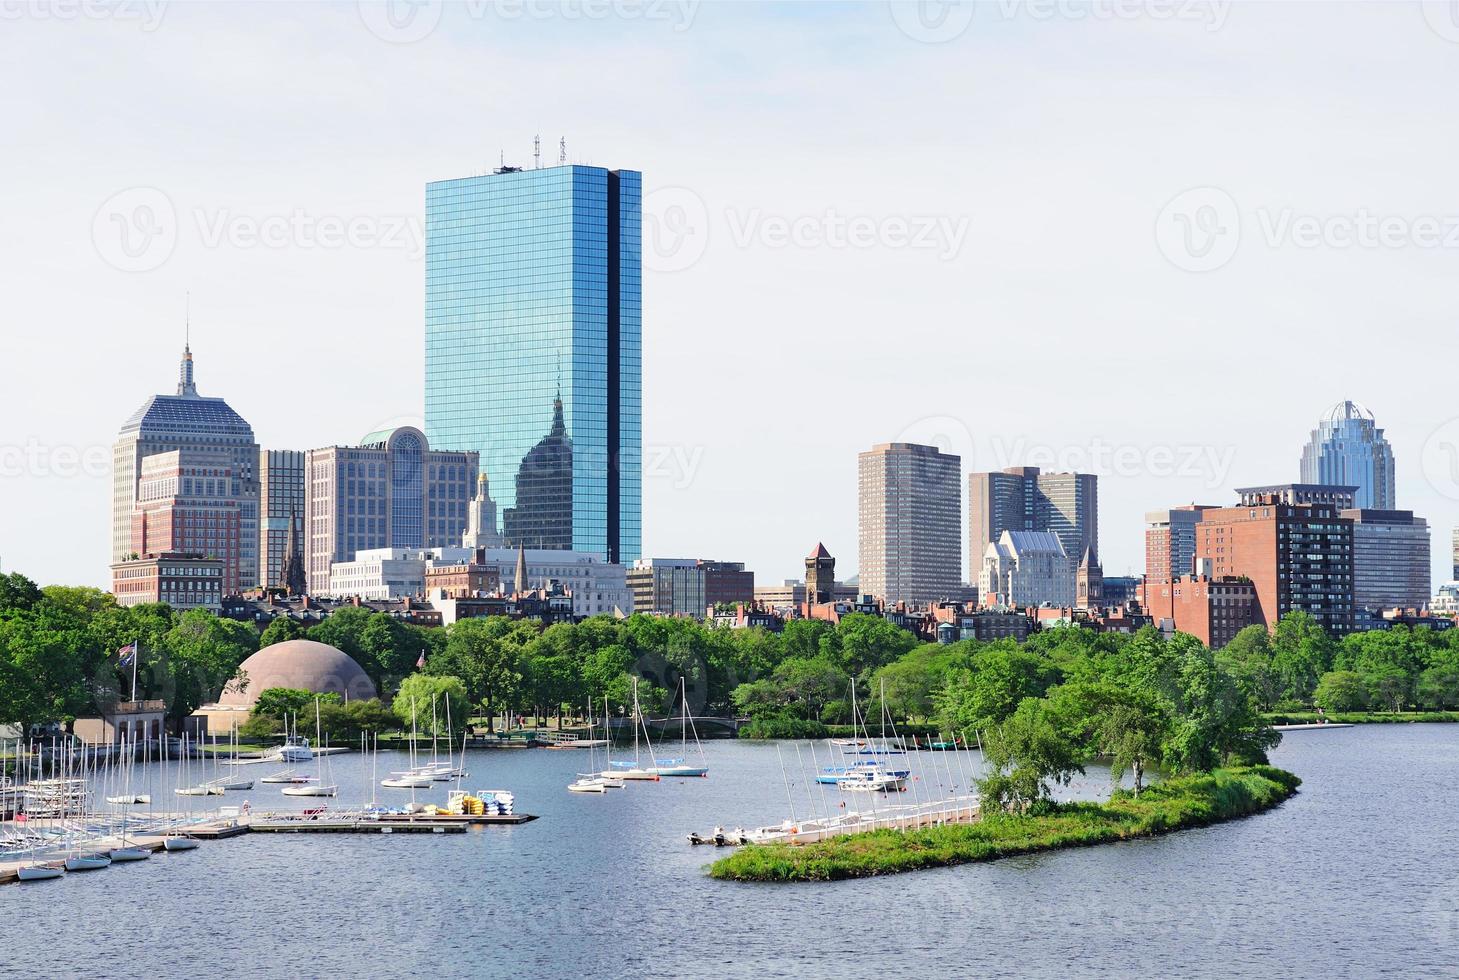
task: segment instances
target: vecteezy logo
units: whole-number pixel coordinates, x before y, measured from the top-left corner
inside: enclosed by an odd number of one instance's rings
[[[396,44],[407,44],[421,40],[431,34],[439,24],[443,10],[443,0],[359,0],[358,8],[361,20],[369,31],[382,40]]]
[[[966,32],[972,21],[975,8],[975,0],[891,0],[889,7],[893,20],[904,34],[913,40],[924,43],[943,43],[954,39]]]
[[[643,263],[652,270],[659,272],[676,272],[689,268],[701,258],[708,246],[709,226],[708,212],[703,200],[694,192],[684,187],[667,187],[654,190],[645,195],[642,204],[644,219]]]
[[[1234,255],[1240,240],[1240,212],[1234,199],[1223,190],[1213,187],[1200,187],[1184,191],[1169,201],[1158,215],[1155,228],[1157,246],[1166,259],[1179,268],[1193,272],[1213,271],[1227,264]]]
[[[93,218],[92,237],[94,246],[102,259],[116,269],[126,272],[144,272],[156,269],[169,259],[176,246],[178,234],[177,216],[171,200],[160,189],[149,187],[134,187],[118,192],[101,205]]]
[[[1459,43],[1459,0],[1421,0],[1420,6],[1425,20],[1431,30],[1437,35],[1447,41]]]
[[[1459,500],[1459,418],[1452,418],[1442,424],[1431,433],[1424,445],[1422,452],[1422,467],[1426,480],[1438,492],[1449,499]]]

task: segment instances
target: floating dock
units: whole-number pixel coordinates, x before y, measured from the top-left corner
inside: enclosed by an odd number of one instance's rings
[[[1351,728],[1355,726],[1350,723],[1315,722],[1272,726],[1273,730],[1280,732],[1337,729]]]

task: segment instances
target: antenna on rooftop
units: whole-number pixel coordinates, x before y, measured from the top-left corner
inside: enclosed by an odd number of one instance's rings
[[[185,293],[185,349],[190,349],[190,290]]]
[[[559,165],[565,165],[567,162],[567,148],[565,136],[560,138],[559,153]]]
[[[534,169],[541,169],[541,143],[540,134],[534,136]]]

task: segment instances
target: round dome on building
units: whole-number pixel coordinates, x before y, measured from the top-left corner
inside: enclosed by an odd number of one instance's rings
[[[240,679],[228,684],[218,702],[220,706],[253,707],[260,693],[271,688],[285,688],[306,690],[317,694],[334,693],[349,701],[378,697],[374,684],[355,660],[333,646],[309,640],[295,639],[268,646],[247,658],[240,666]]]

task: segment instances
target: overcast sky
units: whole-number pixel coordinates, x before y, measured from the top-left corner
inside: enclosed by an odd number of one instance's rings
[[[645,196],[644,369],[644,553],[746,561],[763,583],[801,574],[803,556],[823,539],[845,578],[856,570],[856,453],[882,441],[933,441],[962,454],[965,471],[1026,464],[1100,472],[1102,550],[1107,575],[1143,570],[1143,512],[1188,501],[1228,503],[1236,486],[1297,480],[1300,450],[1318,416],[1345,397],[1370,406],[1398,454],[1398,502],[1432,522],[1436,585],[1447,579],[1450,529],[1459,517],[1459,399],[1453,392],[1459,228],[1459,31],[1447,4],[1117,3],[842,4],[628,3],[397,5],[126,3],[103,7],[0,0],[0,260],[4,374],[0,408],[0,563],[44,581],[108,585],[110,447],[121,424],[149,394],[174,389],[188,290],[200,392],[227,397],[269,449],[337,444],[422,412],[423,184],[508,163],[530,166],[535,133],[550,164],[564,135],[570,161],[643,171]]]

